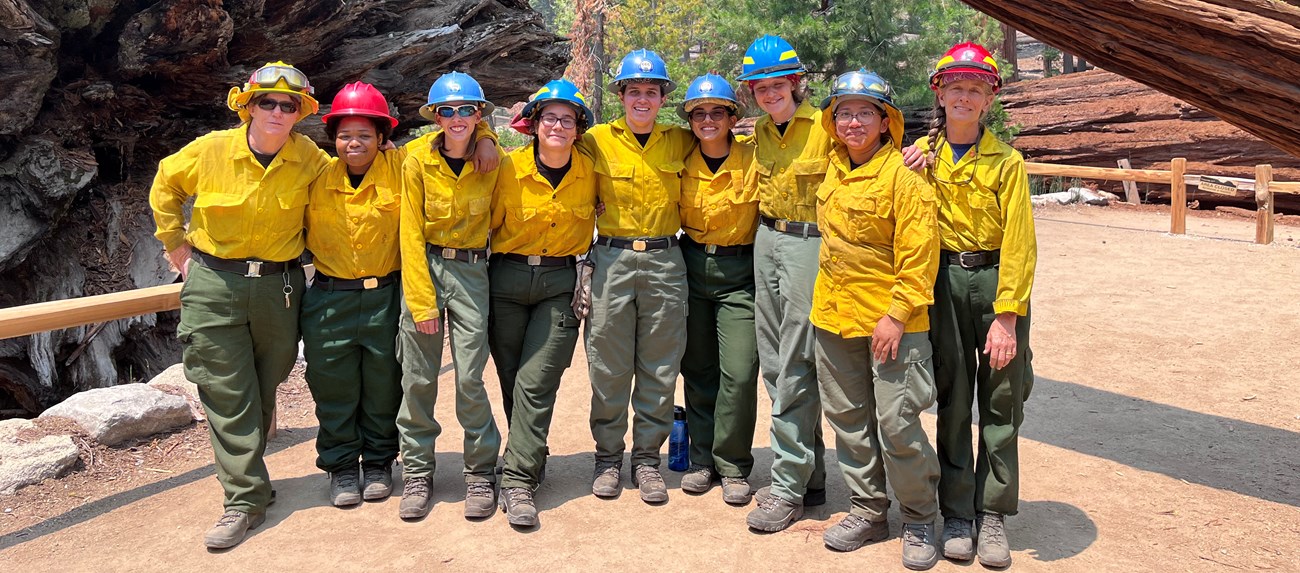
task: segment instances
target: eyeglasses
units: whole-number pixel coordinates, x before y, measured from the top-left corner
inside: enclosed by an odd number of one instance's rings
[[[852,123],[855,119],[861,124],[866,124],[873,118],[879,117],[879,113],[870,110],[859,112],[836,112],[833,117],[836,123],[846,125]]]
[[[478,105],[468,104],[457,106],[439,106],[434,109],[438,116],[445,118],[451,118],[458,115],[461,117],[469,117],[479,110]]]
[[[314,89],[303,72],[291,66],[268,65],[256,70],[250,78],[250,84],[255,84],[261,87],[270,87],[276,85],[281,79],[291,88],[309,94],[314,94]]]
[[[273,111],[278,107],[284,114],[293,114],[297,113],[299,109],[298,104],[292,101],[282,101],[272,100],[268,98],[261,98],[256,102],[257,107],[265,111]]]
[[[563,117],[551,114],[545,114],[540,117],[539,120],[541,124],[547,127],[553,127],[558,124],[565,129],[573,129],[576,125],[576,119],[572,117]]]
[[[706,112],[698,109],[691,112],[688,117],[691,122],[702,122],[706,119],[709,119],[715,122],[721,122],[730,115],[729,111],[724,109],[715,109],[710,112]]]

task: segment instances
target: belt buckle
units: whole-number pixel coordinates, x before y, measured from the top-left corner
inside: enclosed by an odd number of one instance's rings
[[[527,264],[531,266],[540,266],[542,257],[538,255],[527,255]]]
[[[963,268],[972,268],[976,267],[980,253],[976,252],[960,252],[958,255],[958,264]],[[970,256],[968,263],[968,255]]]
[[[632,250],[639,252],[643,252],[647,250],[647,241],[642,239],[632,240]]]
[[[788,220],[779,219],[775,221],[774,227],[777,231],[784,232],[788,232]]]
[[[441,256],[445,259],[455,259],[457,255],[457,249],[446,247],[442,248]]]
[[[362,282],[363,288],[366,290],[374,289],[379,287],[379,279],[375,277],[365,278]]]
[[[704,250],[706,253],[712,255],[717,253],[718,246],[714,244],[706,244]]]
[[[262,261],[256,261],[250,260],[245,262],[247,265],[247,270],[244,276],[248,278],[261,278],[261,273]]]

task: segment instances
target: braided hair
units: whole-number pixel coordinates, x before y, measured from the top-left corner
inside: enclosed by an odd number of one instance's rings
[[[927,170],[932,171],[936,162],[937,152],[940,145],[941,138],[946,135],[946,112],[944,107],[940,101],[938,94],[936,94],[934,103],[931,114],[932,118],[929,131],[927,137],[930,148],[927,157]]]

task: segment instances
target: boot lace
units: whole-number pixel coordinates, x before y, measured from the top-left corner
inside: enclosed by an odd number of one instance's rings
[[[490,498],[493,496],[494,488],[493,484],[486,482],[472,482],[467,485],[466,497],[483,497]]]
[[[1006,543],[1006,537],[1004,523],[1000,516],[995,514],[982,514],[980,522],[980,536],[988,542],[995,543],[1000,545]]]
[[[422,496],[427,497],[429,493],[429,482],[426,478],[416,477],[414,478],[407,478],[404,483],[404,488],[403,490],[404,496]]]
[[[926,527],[922,524],[905,524],[903,532],[903,542],[905,546],[914,547],[924,547],[931,544],[927,534]]]

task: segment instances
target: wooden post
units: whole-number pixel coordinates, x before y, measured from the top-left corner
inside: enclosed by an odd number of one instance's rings
[[[1272,169],[1270,164],[1256,165],[1255,188],[1255,195],[1257,203],[1257,214],[1256,243],[1263,244],[1272,244],[1274,236],[1274,197],[1270,186],[1272,179]]]
[[[1074,72],[1074,59],[1073,54],[1063,51],[1061,52],[1062,60],[1062,74],[1069,74]]]
[[[1141,203],[1136,182],[1126,180],[1122,182],[1126,197],[1126,202],[1132,204],[1136,205]],[[1118,167],[1126,170],[1131,169],[1131,164],[1128,158],[1118,159]]]
[[[1185,234],[1187,207],[1187,193],[1184,179],[1186,167],[1186,158],[1174,158],[1171,162],[1171,173],[1170,177],[1171,191],[1171,222],[1170,233],[1175,234]]]

